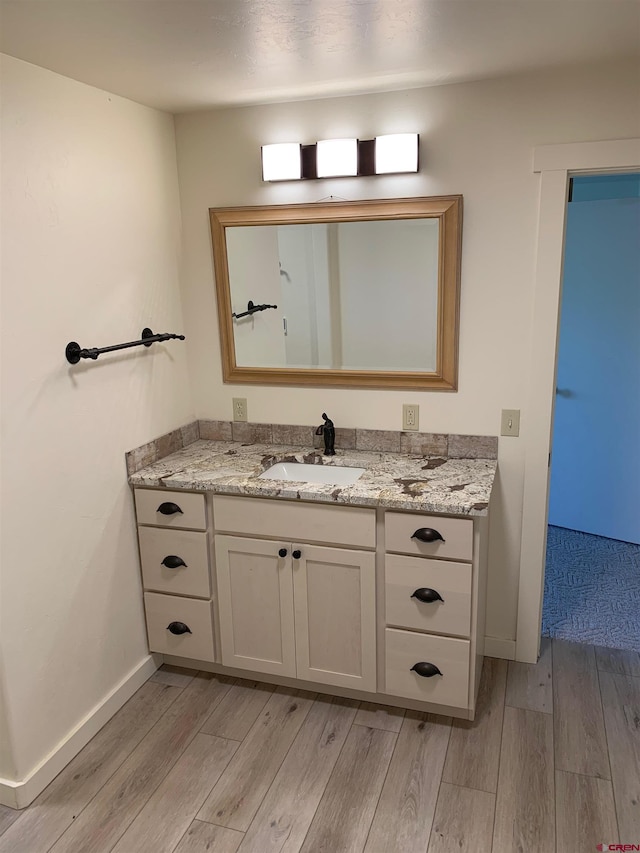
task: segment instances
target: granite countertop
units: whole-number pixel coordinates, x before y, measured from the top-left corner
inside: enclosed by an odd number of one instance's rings
[[[130,475],[129,482],[132,486],[158,487],[250,496],[287,498],[302,500],[471,516],[486,516],[498,460],[427,457],[387,452],[337,449],[334,457],[325,457],[321,451],[293,446],[227,441],[197,440],[186,447]],[[260,479],[259,475],[274,463],[288,461],[364,468],[365,472],[354,485],[343,486]]]

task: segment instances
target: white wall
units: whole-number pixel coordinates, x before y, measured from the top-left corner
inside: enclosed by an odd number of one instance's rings
[[[637,67],[621,63],[503,79],[382,94],[220,110],[177,116],[176,126],[184,243],[183,287],[186,325],[190,336],[190,374],[197,413],[199,417],[230,418],[232,396],[247,396],[252,421],[315,424],[321,411],[327,411],[339,426],[400,429],[402,401],[420,403],[420,427],[425,431],[498,434],[501,408],[522,408],[522,436],[535,413],[526,411],[531,345],[534,266],[539,179],[532,171],[532,147],[541,144],[638,136]],[[455,393],[235,386],[222,384],[207,207],[315,201],[333,194],[347,199],[451,194],[463,193],[464,207],[459,391]],[[260,144],[344,136],[370,138],[378,134],[411,130],[421,132],[422,168],[418,175],[263,185],[260,178]],[[502,439],[491,523],[490,575],[487,634],[496,638],[515,639],[524,463],[522,439]]]
[[[193,419],[187,376],[186,344],[178,341],[109,355],[71,368],[63,354],[70,339],[90,348],[136,339],[147,324],[155,331],[183,332],[178,280],[180,225],[173,117],[4,56],[2,111],[2,506],[1,619],[5,709],[14,755],[3,754],[0,772],[13,781],[23,780],[128,674],[147,659],[132,501],[126,478],[124,452]]]
[[[342,223],[338,229],[338,244],[342,321],[342,365],[352,369],[379,369],[436,371],[436,357],[438,274],[438,223],[435,219]]]
[[[233,285],[231,292],[231,305],[233,313],[239,314],[247,311],[249,301],[259,304],[279,304],[281,295],[277,229],[249,226],[228,229],[227,244],[229,278]],[[285,363],[285,344],[282,332],[281,305],[277,311],[269,309],[233,321],[233,331],[237,366],[254,366],[260,352],[269,366],[280,366]]]
[[[331,336],[329,310],[329,281],[326,225],[297,225],[277,225],[279,258],[281,263],[279,305],[287,327],[285,340],[286,358],[283,367],[331,366]],[[263,364],[261,357],[258,353],[254,364]]]

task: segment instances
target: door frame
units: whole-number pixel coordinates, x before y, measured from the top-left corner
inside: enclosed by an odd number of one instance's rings
[[[524,465],[523,506],[516,642],[516,660],[533,663],[537,661],[540,643],[546,550],[551,448],[555,394],[560,306],[569,179],[578,174],[597,174],[640,170],[640,138],[622,140],[547,145],[534,148],[533,171],[540,174],[540,191],[534,293],[530,378],[527,405],[529,416],[524,433]]]

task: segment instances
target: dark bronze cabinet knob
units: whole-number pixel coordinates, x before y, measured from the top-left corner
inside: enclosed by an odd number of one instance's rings
[[[280,548],[278,552],[279,557],[283,558],[287,556],[287,552],[288,553],[286,548]]]
[[[296,549],[292,551],[292,557],[297,560],[301,558],[302,555],[301,550]]]

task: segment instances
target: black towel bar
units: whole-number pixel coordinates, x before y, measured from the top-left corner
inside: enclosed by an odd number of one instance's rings
[[[256,305],[250,300],[247,306],[247,311],[237,314],[232,312],[232,317],[238,319],[247,316],[252,315],[257,312],[263,311],[269,309],[277,309],[277,305],[264,304]]]
[[[66,359],[69,363],[74,364],[78,363],[83,358],[88,358],[96,360],[100,354],[141,345],[148,347],[154,343],[174,339],[184,340],[186,336],[170,333],[155,334],[150,328],[143,328],[140,340],[99,348],[82,349],[78,343],[73,341],[68,343],[65,350]]]

